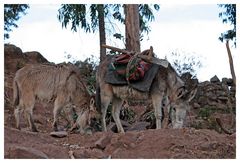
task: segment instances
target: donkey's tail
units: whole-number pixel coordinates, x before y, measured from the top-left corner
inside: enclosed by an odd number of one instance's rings
[[[101,89],[100,91],[100,86],[97,80],[96,85],[96,107],[98,112],[100,113],[101,111],[101,97],[100,93]]]
[[[17,106],[19,103],[19,88],[16,81],[14,79],[13,84],[13,106]]]

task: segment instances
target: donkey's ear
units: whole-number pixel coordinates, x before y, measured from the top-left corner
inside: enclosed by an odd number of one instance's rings
[[[90,110],[96,110],[95,105],[95,98],[93,97],[91,97],[90,102]]]
[[[188,94],[186,98],[186,99],[189,103],[195,96],[197,92],[197,86],[193,88]]]
[[[177,99],[179,99],[184,96],[186,92],[185,91],[185,87],[183,86],[179,88],[178,89],[176,93],[177,97],[176,95]]]

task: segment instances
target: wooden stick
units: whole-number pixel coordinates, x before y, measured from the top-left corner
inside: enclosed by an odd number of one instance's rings
[[[102,47],[110,49],[114,51],[115,51],[123,53],[132,53],[126,50],[114,47],[108,45],[102,44]]]
[[[167,68],[169,63],[167,60],[163,59],[159,59],[154,57],[150,57],[146,55],[142,55],[141,53],[137,55],[139,56],[138,57],[150,63],[152,63],[163,66],[163,67]],[[102,47],[110,49],[114,51],[117,51],[122,53],[126,53],[129,54],[134,52],[130,52],[126,50],[114,47],[108,45],[104,45],[103,43]],[[152,50],[150,46],[150,51],[153,50],[153,48]]]
[[[167,60],[163,59],[159,59],[154,57],[150,58],[148,56],[144,55],[140,55],[142,54],[138,55],[138,57],[148,62],[163,66],[163,67],[167,68],[169,63]]]

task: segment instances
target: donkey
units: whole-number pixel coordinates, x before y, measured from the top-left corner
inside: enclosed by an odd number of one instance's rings
[[[186,91],[184,83],[180,78],[172,66],[170,65],[166,68],[162,66],[159,66],[157,74],[154,79],[149,92],[141,92],[132,88],[127,85],[113,85],[106,82],[105,79],[108,68],[108,66],[111,62],[113,56],[109,56],[99,65],[96,76],[96,105],[97,109],[101,111],[102,117],[101,115],[102,125],[103,131],[107,131],[105,117],[108,106],[112,101],[112,115],[117,127],[119,133],[125,133],[119,118],[120,110],[124,100],[128,99],[137,100],[146,100],[151,99],[153,106],[156,119],[156,128],[161,130],[162,126],[162,122],[161,122],[163,114],[161,109],[162,105],[163,97],[167,96],[169,100],[168,107],[172,108],[170,116],[172,120],[172,124],[173,128],[182,128],[184,120],[186,115],[186,111],[190,108],[188,103],[192,100],[196,93],[196,89],[190,91]]]
[[[57,124],[58,116],[61,110],[68,107],[75,107],[77,112],[79,112],[85,108],[92,110],[94,110],[95,106],[93,106],[95,101],[90,95],[87,89],[86,84],[79,71],[74,65],[68,64],[61,64],[57,65],[51,64],[35,64],[31,65],[27,65],[16,72],[13,82],[13,102],[15,109],[14,113],[16,121],[16,128],[20,129],[20,114],[24,111],[27,116],[28,123],[30,128],[32,132],[37,132],[37,129],[34,123],[33,116],[33,109],[36,101],[47,103],[54,103],[53,113],[54,119],[53,124],[53,128],[56,132],[58,129]]]

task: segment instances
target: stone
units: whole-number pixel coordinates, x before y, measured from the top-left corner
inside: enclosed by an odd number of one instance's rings
[[[65,131],[55,131],[57,132],[52,132],[49,134],[53,137],[62,138],[67,136],[69,134]]]
[[[224,96],[220,96],[219,98],[218,96],[218,99],[226,103],[228,101],[228,97]]]
[[[222,83],[223,83],[229,86],[233,86],[233,80],[230,78],[222,78]]]
[[[217,97],[215,93],[211,92],[206,92],[205,95],[208,99],[215,100],[217,100]]]
[[[48,159],[48,156],[46,154],[39,150],[33,148],[18,146],[12,146],[8,149],[8,153],[9,157],[7,158],[12,158],[16,159],[20,158],[21,159]]]
[[[200,96],[197,101],[201,106],[208,104],[207,103],[207,97],[205,96]]]
[[[33,51],[31,52],[26,52],[22,54],[28,57],[27,58],[32,62],[30,63],[48,63],[48,60],[42,56],[39,52]]]
[[[236,92],[236,87],[232,86],[230,89],[231,92]]]
[[[222,83],[227,85],[228,79],[229,78],[222,78]]]
[[[217,91],[216,92],[216,93],[218,97],[221,96],[227,96],[228,95],[225,91],[221,90]]]
[[[138,131],[139,131],[147,129],[147,125],[148,126],[151,124],[148,122],[137,122],[133,124],[127,131],[135,131],[133,130]]]
[[[15,56],[16,57],[23,56],[23,54],[22,50],[18,47],[12,44],[5,44],[4,47],[4,55],[7,57],[11,55]]]
[[[194,110],[195,109],[199,109],[201,106],[197,103],[195,102],[193,105]]]
[[[215,75],[216,76],[213,76],[210,80],[211,83],[216,83],[220,82],[219,78]]]
[[[112,134],[108,135],[107,133],[106,135],[104,135],[99,139],[95,142],[95,146],[99,149],[104,150],[109,143],[111,142]]]
[[[107,130],[110,130],[117,133],[118,131],[117,132],[117,127],[115,123],[113,122],[109,122],[111,123],[107,126]],[[129,130],[127,129],[131,127],[131,123],[130,125],[127,121],[123,120],[121,120],[121,124],[122,124],[124,130]]]

